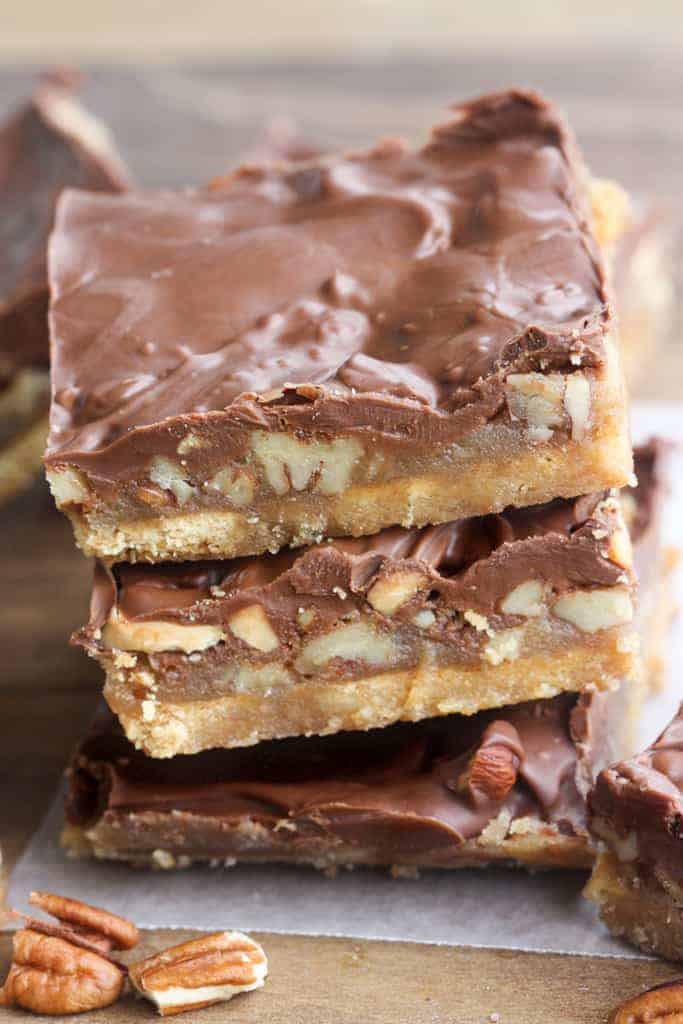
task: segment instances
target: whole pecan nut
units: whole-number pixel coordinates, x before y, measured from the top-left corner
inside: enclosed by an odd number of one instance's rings
[[[232,930],[201,937],[170,948],[131,965],[129,969],[130,980],[140,994],[155,1004],[161,1015],[170,1015],[228,1000],[239,993],[253,990],[262,986],[268,969],[267,959],[261,946],[247,935]]]
[[[13,961],[3,989],[3,998],[6,1005],[17,1005],[32,1012],[50,1015],[73,1014],[109,1006],[119,998],[125,982],[125,974],[122,968],[103,956],[53,935],[46,935],[30,929],[22,929],[15,933],[13,941]]]
[[[55,923],[13,912],[13,916],[24,919],[25,927],[14,934],[13,960],[1,994],[4,1005],[17,1005],[37,1013],[52,1015],[80,1013],[110,1005],[121,995],[127,971],[110,957],[111,948],[129,949],[138,942],[138,931],[132,923],[105,910],[68,898],[45,892],[32,892],[29,898],[31,904],[38,907],[57,919]]]
[[[609,1018],[608,1024],[683,1024],[683,979],[677,979],[654,987],[624,1002],[613,1010]]]

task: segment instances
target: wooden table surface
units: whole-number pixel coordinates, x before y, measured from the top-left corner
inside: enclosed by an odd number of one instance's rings
[[[516,81],[536,85],[563,103],[571,115],[594,171],[618,177],[635,193],[656,196],[677,223],[683,215],[681,180],[683,165],[683,61],[663,50],[656,62],[635,47],[612,52],[570,53],[551,59],[535,53],[510,58],[502,51],[456,60],[394,60],[378,64],[274,62],[91,71],[85,91],[87,103],[110,123],[140,183],[175,185],[204,180],[227,169],[244,151],[258,146],[270,117],[295,117],[304,135],[328,145],[365,143],[381,133],[420,136],[453,98]],[[605,1019],[608,1008],[628,994],[671,975],[672,968],[653,962],[586,958],[296,937],[271,936],[272,978],[263,992],[234,1003],[236,1021],[339,1024],[470,1024],[499,1013],[501,1024],[594,1022]],[[66,643],[71,630],[82,623],[87,608],[90,568],[75,551],[67,523],[52,509],[45,487],[39,485],[0,512],[1,597],[0,642],[6,665],[0,676],[0,843],[8,871],[47,806],[70,750],[87,724],[98,698],[99,678],[95,666]],[[640,384],[641,396],[682,399],[683,347],[674,341]],[[0,115],[30,87],[31,70],[0,71]],[[117,1023],[149,1015],[147,1008],[125,1002],[96,1018]],[[0,935],[0,973],[9,955],[9,937]],[[203,1013],[206,1021],[224,1019],[224,1009]],[[16,1019],[10,1011],[0,1011],[0,1022]]]

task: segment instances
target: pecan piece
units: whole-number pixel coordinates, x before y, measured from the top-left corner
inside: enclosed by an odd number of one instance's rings
[[[17,1005],[34,1012],[52,1015],[79,1013],[108,1006],[120,996],[125,980],[125,968],[111,959],[109,953],[111,949],[131,949],[138,941],[138,931],[132,923],[105,910],[76,900],[45,892],[31,892],[29,902],[57,919],[58,925],[12,911],[12,916],[22,918],[26,926],[14,935],[13,960],[2,993],[4,1005]]]
[[[2,991],[2,1000],[7,1006],[16,1005],[33,1012],[49,1015],[74,1014],[106,1007],[116,1001],[121,994],[125,980],[124,970],[105,956],[76,945],[60,937],[40,933],[31,929],[22,929],[15,933],[13,941],[13,961]]]
[[[233,930],[201,937],[170,948],[131,965],[129,969],[130,980],[140,994],[154,1003],[162,1016],[176,1014],[187,1010],[203,1008],[227,1000],[240,993],[253,990],[262,986],[268,969],[267,959],[261,946],[248,936]]]
[[[101,908],[95,907],[77,900],[42,891],[32,891],[29,897],[29,903],[59,920],[65,928],[88,940],[105,951],[112,949],[131,949],[139,942],[138,929],[129,921]]]
[[[614,1009],[609,1018],[608,1024],[683,1024],[683,979],[676,979],[650,989],[624,1002]]]
[[[464,770],[458,778],[455,788],[457,792],[468,796],[475,805],[491,801],[498,803],[502,802],[515,784],[520,764],[524,753],[518,733],[512,725],[503,721],[493,721],[483,733],[481,743],[471,756]]]

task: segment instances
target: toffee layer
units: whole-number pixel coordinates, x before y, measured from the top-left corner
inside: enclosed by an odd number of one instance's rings
[[[590,828],[605,846],[595,872],[585,893],[599,905],[601,916],[610,929],[648,953],[657,953],[670,959],[683,960],[683,709],[682,705],[675,718],[651,747],[634,757],[606,768],[599,775],[589,798]]]
[[[568,129],[554,107],[533,93],[510,91],[462,104],[420,151],[389,141],[366,153],[319,157],[308,162],[245,167],[203,191],[103,197],[69,191],[62,199],[50,248],[53,398],[47,468],[57,503],[71,516],[80,546],[105,560],[176,560],[244,555],[314,542],[327,535],[366,535],[391,525],[423,525],[628,483],[632,467],[623,391],[602,258],[591,230],[587,180]]]
[[[537,867],[586,867],[594,855],[585,820],[585,794],[596,769],[608,759],[618,727],[609,714],[611,695],[589,693],[518,705],[468,718],[456,716],[362,734],[268,742],[253,748],[211,752],[164,761],[153,760],[133,748],[110,717],[79,748],[70,770],[64,845],[74,853],[162,868],[185,867],[195,861],[228,866],[238,861],[287,861],[325,868],[356,864],[453,868],[501,861]]]
[[[48,365],[48,289],[46,257],[48,235],[52,229],[56,202],[63,189],[69,187],[101,192],[119,191],[127,186],[127,175],[102,124],[84,110],[66,85],[46,81],[37,88],[32,98],[0,128],[0,388],[6,387],[20,370],[41,368],[45,371]]]
[[[606,689],[634,672],[632,552],[617,498],[600,494],[417,530],[393,528],[367,539],[333,541],[305,550],[213,563],[97,566],[89,625],[75,637],[106,669],[105,697],[133,741],[154,756],[164,757],[219,746],[241,746],[274,737],[370,728],[390,723],[491,707],[593,685]]]

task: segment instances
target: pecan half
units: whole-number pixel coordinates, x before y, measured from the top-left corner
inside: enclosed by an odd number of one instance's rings
[[[518,733],[509,723],[502,721],[495,721],[486,728],[479,747],[475,750],[457,781],[456,791],[468,796],[475,805],[488,801],[502,802],[515,784],[520,764],[523,757],[523,750]]]
[[[29,897],[29,903],[60,921],[65,928],[88,940],[102,950],[133,948],[139,941],[139,930],[129,921],[101,908],[95,907],[77,900],[42,891],[32,891]]]
[[[155,1004],[161,1015],[166,1016],[228,1000],[239,993],[253,990],[262,986],[268,969],[266,956],[261,946],[247,935],[232,930],[201,937],[173,947],[129,966],[130,980],[140,994]]]
[[[676,979],[650,989],[626,1001],[613,1010],[609,1018],[608,1024],[683,1024],[683,979]]]
[[[126,977],[125,968],[112,960],[109,954],[112,949],[131,949],[138,941],[138,931],[132,923],[105,910],[76,900],[45,892],[31,892],[29,902],[57,919],[57,924],[12,912],[12,916],[22,918],[26,926],[14,935],[13,960],[2,993],[4,1005],[17,1005],[37,1013],[52,1015],[73,1014],[108,1006],[120,996]]]
[[[116,1001],[121,994],[125,980],[124,970],[103,955],[73,944],[65,939],[40,933],[30,929],[23,929],[15,933],[13,941],[13,961],[2,992],[4,1005],[16,1005],[33,1012],[49,1015],[73,1014],[106,1007]]]

